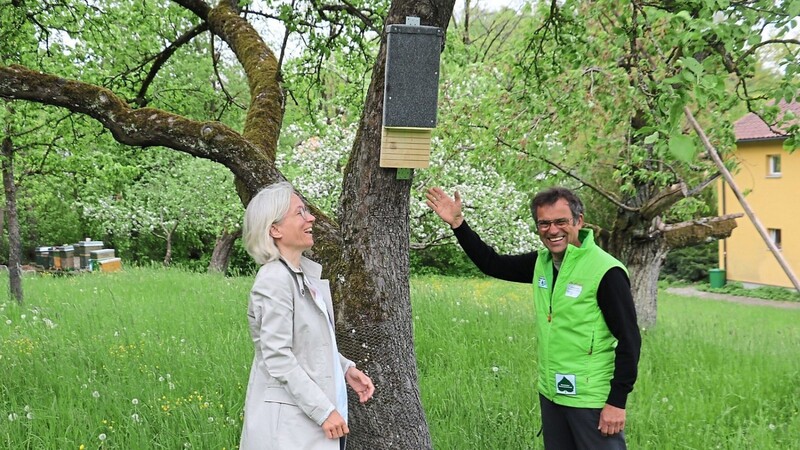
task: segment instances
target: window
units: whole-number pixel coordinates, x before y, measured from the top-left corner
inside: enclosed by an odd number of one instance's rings
[[[781,176],[781,155],[767,155],[767,176],[773,176],[771,177]]]
[[[781,229],[768,229],[768,232],[770,239],[775,245],[778,249],[782,249],[781,238]]]

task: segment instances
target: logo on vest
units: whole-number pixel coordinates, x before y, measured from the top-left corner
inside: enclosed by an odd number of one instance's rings
[[[556,394],[569,395],[576,395],[576,379],[575,375],[571,374],[556,374],[555,380],[556,382]]]
[[[545,277],[544,276],[540,276],[538,280],[538,287],[546,289],[547,287],[547,282]]]

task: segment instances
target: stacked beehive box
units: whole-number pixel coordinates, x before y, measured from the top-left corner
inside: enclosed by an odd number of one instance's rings
[[[121,258],[116,257],[114,249],[101,249],[99,250],[94,250],[90,252],[90,265],[89,263],[90,270],[98,270],[102,272],[114,272],[122,270]]]

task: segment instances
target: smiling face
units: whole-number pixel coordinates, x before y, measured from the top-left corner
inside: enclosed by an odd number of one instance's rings
[[[315,218],[306,208],[302,200],[296,194],[292,194],[289,209],[284,217],[279,221],[273,224],[271,228],[270,233],[281,254],[288,260],[296,265],[299,265],[299,258],[303,251],[310,249],[314,244],[312,229]]]
[[[573,217],[567,200],[563,198],[559,198],[555,203],[547,205],[538,206],[536,216],[539,237],[547,249],[553,254],[554,258],[558,260],[562,259],[569,243],[579,248],[580,244],[578,233],[583,225],[583,216],[581,213],[576,223]],[[558,226],[559,219],[568,219],[565,225]]]

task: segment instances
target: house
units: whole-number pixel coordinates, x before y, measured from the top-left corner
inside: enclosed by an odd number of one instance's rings
[[[757,115],[750,113],[734,123],[736,142],[736,158],[739,164],[733,176],[735,182],[771,239],[780,250],[783,257],[796,275],[800,267],[800,210],[794,202],[800,203],[800,150],[791,154],[783,149],[783,143],[787,136],[769,128]],[[738,226],[730,237],[721,241],[719,248],[720,268],[724,269],[727,280],[741,282],[746,285],[767,285],[793,288],[792,283],[750,220],[746,216],[738,221]],[[718,186],[718,203],[720,215],[745,212],[727,183],[720,182]],[[800,102],[789,103],[781,102],[780,106],[783,113],[790,110],[800,118]]]

